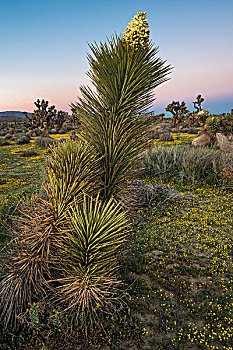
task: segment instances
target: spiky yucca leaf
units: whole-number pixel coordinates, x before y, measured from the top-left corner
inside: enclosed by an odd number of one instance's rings
[[[73,141],[68,140],[61,143],[56,147],[51,148],[51,154],[48,158],[46,170],[47,172],[47,176],[46,191],[49,197],[50,204],[55,216],[61,220],[66,216],[66,211],[74,199],[78,202],[82,201],[84,193],[92,195],[97,190],[98,184],[98,178],[100,175],[100,170],[99,161],[92,146],[80,140]]]
[[[62,246],[63,256],[61,263],[64,275],[64,278],[58,280],[61,285],[58,289],[58,300],[69,310],[73,312],[75,310],[77,314],[77,320],[80,319],[88,312],[88,320],[92,323],[95,319],[95,310],[100,307],[109,308],[116,289],[120,282],[116,280],[117,261],[117,256],[126,237],[128,224],[125,214],[120,211],[119,207],[115,206],[112,200],[104,203],[100,201],[98,195],[96,201],[91,198],[84,197],[83,205],[75,205],[69,210],[70,228],[66,235]]]
[[[56,250],[53,244],[53,237],[56,233],[54,227],[54,218],[49,209],[45,207],[46,202],[41,203],[41,201],[38,197],[34,202],[34,204],[26,203],[22,205],[20,210],[22,215],[19,220],[17,229],[14,233],[14,238],[10,243],[6,254],[3,261],[5,264],[4,271],[4,277],[0,282],[0,323],[3,323],[4,327],[16,327],[20,321],[17,318],[26,308],[28,302],[31,302],[31,298],[38,296],[45,295],[45,285],[46,279],[51,278],[49,265],[56,254]]]
[[[64,227],[67,223],[67,210],[75,198],[77,203],[81,203],[83,196],[83,192],[92,193],[96,185],[91,181],[96,178],[97,164],[97,160],[89,146],[81,142],[73,142],[69,141],[60,145],[56,148],[52,149],[52,153],[47,162],[47,177],[44,188],[48,195],[47,201],[40,198],[34,198],[33,204],[25,203],[21,209],[21,215],[15,235],[14,240],[10,243],[10,247],[5,258],[6,267],[3,272],[4,277],[0,282],[0,323],[3,323],[5,327],[10,326],[16,326],[18,323],[17,317],[26,307],[27,303],[31,301],[31,297],[45,296],[48,290],[46,280],[57,277],[57,272],[53,268],[58,262],[60,258],[58,247],[59,243],[62,239]]]
[[[112,197],[118,201],[123,200],[127,194],[127,180],[131,179],[134,174],[136,165],[139,161],[137,156],[146,149],[147,149],[148,145],[146,132],[148,127],[149,119],[142,116],[136,116],[132,118],[129,112],[127,115],[123,114],[117,114],[114,112],[106,114],[100,121],[92,121],[90,118],[84,128],[84,137],[95,149],[97,154],[101,155],[100,161],[101,173],[101,181],[104,185],[102,192],[102,197],[108,200]],[[93,132],[89,133],[90,128],[93,128]]]
[[[116,200],[122,199],[122,191],[127,185],[127,181],[131,179],[137,156],[149,146],[145,134],[145,128],[153,121],[144,120],[144,123],[137,113],[143,111],[150,106],[154,99],[153,89],[160,84],[168,79],[167,76],[171,69],[171,66],[166,66],[164,61],[156,57],[158,49],[153,47],[152,43],[149,43],[147,48],[138,48],[129,46],[121,37],[115,36],[106,43],[95,44],[90,46],[93,55],[88,55],[90,66],[89,76],[96,89],[96,93],[87,87],[81,86],[82,98],[75,104],[71,106],[78,116],[83,126],[83,138],[92,145],[101,159],[102,180],[104,187],[102,192],[105,199],[110,199],[113,195]]]
[[[170,65],[165,65],[166,62],[157,57],[158,47],[154,47],[150,41],[147,49],[128,46],[120,36],[115,35],[106,43],[95,44],[90,46],[93,55],[88,54],[88,59],[90,66],[90,71],[87,73],[98,92],[94,93],[89,87],[81,86],[80,89],[83,97],[79,99],[78,103],[73,103],[71,106],[82,118],[81,122],[93,116],[94,112],[101,114],[103,110],[112,111],[112,107],[117,114],[130,111],[133,115],[139,112],[144,112],[152,103],[155,99],[153,91],[155,87],[168,80],[168,75],[172,69]]]

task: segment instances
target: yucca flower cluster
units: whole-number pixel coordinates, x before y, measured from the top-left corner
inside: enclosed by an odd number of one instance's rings
[[[144,47],[148,46],[149,41],[150,29],[149,31],[148,21],[146,18],[146,12],[139,11],[134,17],[132,21],[128,24],[124,33],[124,39],[130,46],[139,47]]]

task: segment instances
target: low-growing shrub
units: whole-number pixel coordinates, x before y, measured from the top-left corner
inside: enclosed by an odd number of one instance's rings
[[[4,140],[0,140],[0,146],[6,146],[11,144],[7,141],[5,140]]]
[[[188,145],[175,145],[170,147],[158,146],[152,150],[151,154],[146,153],[142,161],[141,166],[146,169],[147,172],[158,177],[162,181],[177,177],[178,180],[182,182],[189,182],[194,183],[200,181],[211,184],[216,183],[220,180],[222,169],[226,167],[227,164],[233,164],[233,155],[225,153],[216,149],[198,149]]]
[[[35,140],[35,142],[36,146],[37,146],[41,147],[46,148],[50,145],[52,145],[56,143],[56,141],[52,138],[48,136],[46,137],[40,137]]]
[[[30,138],[26,136],[21,136],[15,140],[16,144],[20,145],[27,144],[30,142]]]
[[[160,133],[159,135],[159,139],[162,141],[172,141],[174,140],[171,134],[169,133],[171,132],[163,132],[165,133]]]
[[[213,134],[217,134],[216,133],[221,131],[221,121],[219,117],[218,116],[214,117],[215,116],[211,116],[207,118],[206,123],[206,128],[209,133],[215,135]]]
[[[39,154],[34,150],[24,150],[26,151],[22,151],[20,154],[20,157],[31,157],[36,156]]]

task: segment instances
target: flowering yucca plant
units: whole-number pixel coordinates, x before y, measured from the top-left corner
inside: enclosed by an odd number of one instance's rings
[[[90,67],[88,75],[96,89],[96,93],[86,86],[80,86],[82,96],[77,102],[71,105],[73,111],[78,117],[81,122],[83,130],[83,138],[92,145],[100,159],[102,189],[101,194],[103,198],[108,200],[113,196],[117,202],[124,200],[128,196],[126,192],[127,183],[134,178],[133,172],[138,161],[138,155],[148,148],[148,138],[146,134],[148,127],[153,121],[143,115],[152,104],[154,100],[154,88],[167,80],[167,76],[172,68],[157,56],[158,50],[149,40],[148,24],[145,13],[140,12],[126,30],[125,37],[115,36],[105,43],[90,45],[92,53],[88,55]],[[131,39],[131,34],[135,44]]]

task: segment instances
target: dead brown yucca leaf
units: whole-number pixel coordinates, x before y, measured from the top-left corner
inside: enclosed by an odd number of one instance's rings
[[[10,326],[15,327],[18,322],[17,318],[25,309],[28,302],[31,302],[32,296],[46,296],[46,289],[45,285],[46,279],[51,278],[50,266],[52,257],[56,257],[56,251],[53,245],[53,235],[57,233],[53,226],[54,220],[49,209],[44,206],[45,202],[41,202],[38,197],[32,205],[28,203],[20,208],[21,216],[17,224],[17,227],[14,233],[14,239],[10,242],[7,252],[4,257],[4,277],[0,282],[0,318],[5,327]]]

